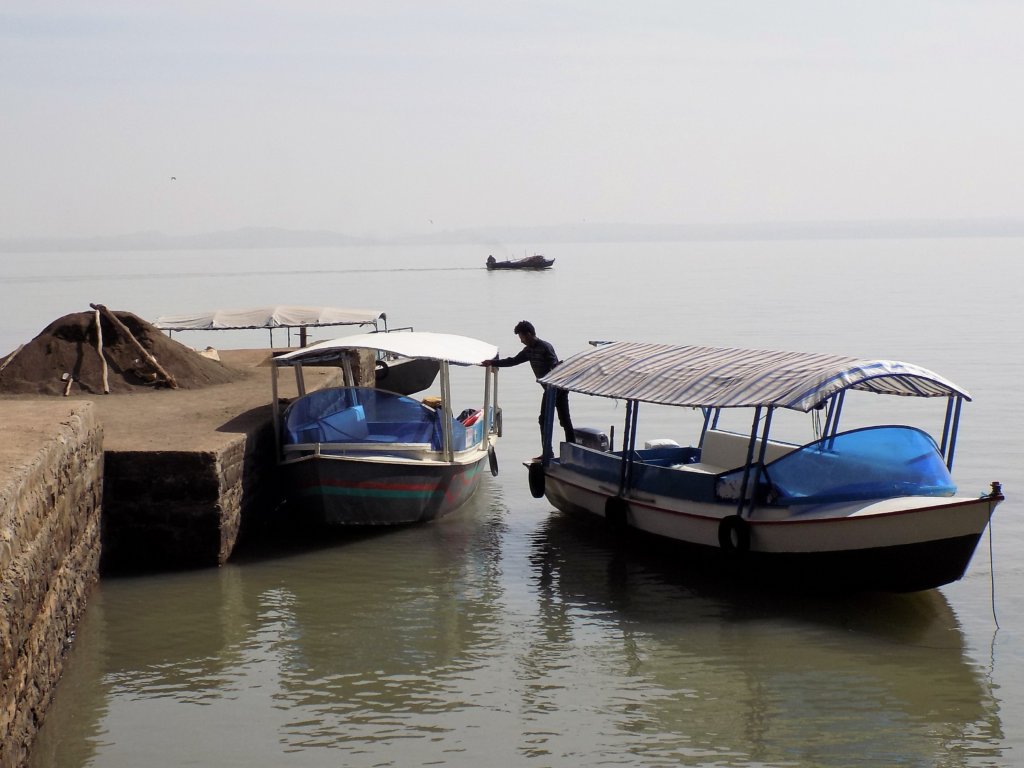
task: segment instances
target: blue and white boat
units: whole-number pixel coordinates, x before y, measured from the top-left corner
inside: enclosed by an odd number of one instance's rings
[[[622,449],[603,449],[606,439],[561,443],[559,454],[529,466],[531,491],[536,498],[545,495],[558,510],[601,516],[616,531],[646,533],[677,544],[693,557],[687,561],[719,566],[754,579],[779,579],[790,586],[838,590],[916,591],[933,588],[962,578],[997,505],[1003,500],[1000,483],[973,495],[959,492],[951,474],[962,403],[971,399],[965,390],[928,369],[897,361],[858,359],[833,355],[624,342],[602,344],[569,359],[541,380],[552,399],[557,389],[625,402]],[[947,406],[938,439],[918,427],[885,423],[840,431],[840,421],[848,393],[941,399]],[[672,422],[664,408],[694,409],[695,443],[682,446],[669,435],[637,444],[640,410],[655,415],[659,429]],[[786,416],[808,431],[808,442],[775,440],[772,427]],[[722,422],[746,411],[740,429],[727,429]]]
[[[326,525],[381,526],[423,522],[445,515],[463,505],[478,488],[485,465],[496,475],[495,445],[500,431],[496,370],[478,364],[497,355],[497,346],[464,336],[410,331],[401,333],[360,334],[326,341],[273,358],[273,411],[279,449],[279,461],[290,502]],[[427,360],[439,363],[441,394],[420,399],[372,386],[359,386],[353,374],[353,355],[366,351],[371,362],[379,351],[403,360]],[[480,402],[455,414],[452,405],[451,367],[479,366],[484,376]],[[342,385],[305,392],[303,366],[338,366],[342,372]],[[278,372],[283,367],[294,368],[299,396],[283,409],[279,397]]]

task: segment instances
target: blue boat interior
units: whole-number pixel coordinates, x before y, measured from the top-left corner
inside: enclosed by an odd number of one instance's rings
[[[317,390],[297,399],[288,406],[283,415],[285,444],[385,443],[429,444],[433,450],[442,450],[442,411],[410,397],[379,389],[360,387],[340,387]],[[484,422],[479,410],[468,409],[452,420],[453,449],[460,452],[483,441]]]
[[[757,503],[778,506],[827,503],[902,496],[952,496],[957,490],[935,441],[924,431],[909,426],[876,426],[841,433],[801,446],[796,446],[750,475],[758,477],[752,486]],[[693,447],[667,446],[632,451],[628,486],[647,493],[705,502],[732,501],[739,499],[744,467],[714,467],[703,462],[702,450]],[[599,481],[618,487],[623,477],[622,451],[604,452],[578,445],[563,444],[558,462]]]

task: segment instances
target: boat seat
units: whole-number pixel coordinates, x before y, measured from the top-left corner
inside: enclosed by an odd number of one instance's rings
[[[749,436],[720,430],[709,430],[705,433],[699,464],[688,466],[697,467],[704,465],[709,466],[709,472],[717,466],[719,472],[742,466],[746,463],[747,452],[749,444]],[[765,463],[769,463],[789,453],[799,446],[768,440],[765,452]],[[762,440],[758,439],[755,444],[754,455],[755,461],[759,455]]]
[[[672,468],[694,473],[714,475],[720,474],[724,469],[721,467],[704,463],[675,464]]]

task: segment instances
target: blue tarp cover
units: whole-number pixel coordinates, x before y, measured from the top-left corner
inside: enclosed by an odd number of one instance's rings
[[[809,444],[767,465],[765,472],[769,480],[775,503],[784,505],[804,503],[828,503],[851,500],[919,495],[930,496],[951,496],[957,491],[934,441],[927,433],[915,428],[903,426],[881,426],[850,431]]]
[[[296,400],[288,406],[283,416],[285,444],[318,443],[428,443],[437,451],[442,446],[441,411],[425,405],[418,400],[391,392],[371,388],[351,387],[318,390]],[[482,439],[483,431],[482,419],[469,428],[453,418],[453,450],[463,450]]]

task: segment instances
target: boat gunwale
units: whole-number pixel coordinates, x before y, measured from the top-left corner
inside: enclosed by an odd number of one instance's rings
[[[375,463],[404,463],[428,466],[437,465],[469,464],[487,455],[494,441],[490,440],[478,443],[469,448],[454,452],[453,460],[445,459],[443,451],[431,449],[429,443],[329,443],[291,444],[283,447],[284,457],[279,464],[284,465],[315,459],[351,461],[361,461]],[[415,457],[393,455],[400,451],[420,454]],[[325,453],[324,448],[330,450],[353,451],[353,453]],[[287,456],[288,453],[300,451],[308,451],[299,456]],[[482,454],[478,457],[471,454]]]

